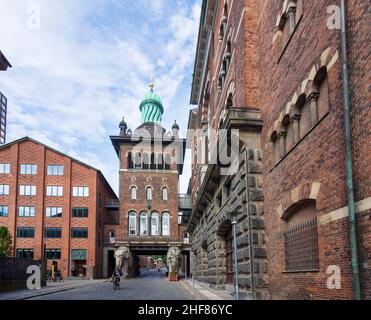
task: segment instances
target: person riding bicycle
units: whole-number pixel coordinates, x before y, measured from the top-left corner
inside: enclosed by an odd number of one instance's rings
[[[123,274],[122,271],[117,268],[113,271],[112,277],[115,284],[115,282],[116,280],[118,285],[120,282],[120,278]]]

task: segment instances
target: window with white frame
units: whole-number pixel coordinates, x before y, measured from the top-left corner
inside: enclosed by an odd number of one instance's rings
[[[46,189],[46,195],[52,197],[59,197],[63,196],[63,186],[47,186]]]
[[[47,168],[47,175],[50,176],[63,176],[64,174],[64,166],[62,165],[48,165]]]
[[[135,236],[137,233],[137,216],[136,212],[130,212],[129,215],[129,235],[131,236]]]
[[[9,185],[0,185],[0,196],[3,195],[9,195]]]
[[[10,172],[10,164],[4,163],[0,163],[0,174],[9,174]]]
[[[62,217],[62,213],[63,211],[62,207],[46,207],[45,212],[45,216],[49,218],[58,218]]]
[[[31,164],[20,164],[20,174],[23,175],[36,175],[37,173],[37,165]]]
[[[166,187],[165,186],[162,190],[162,199],[163,201],[167,201],[168,199],[168,188]]]
[[[166,212],[162,214],[162,235],[165,236],[170,236],[170,214]]]
[[[151,200],[153,199],[152,196],[152,187],[147,187],[146,192],[146,196],[147,200]]]
[[[148,214],[146,212],[142,212],[140,215],[140,235],[143,236],[148,236]]]
[[[0,217],[8,217],[9,210],[8,206],[5,206],[1,205],[0,208]]]
[[[23,196],[36,196],[36,186],[28,185],[20,185],[19,190],[20,195]]]
[[[156,213],[152,213],[151,218],[151,236],[159,236],[159,214],[155,212]]]
[[[73,187],[73,197],[89,197],[89,187]]]
[[[137,188],[134,186],[133,185],[130,189],[131,200],[136,200],[137,198]]]
[[[19,206],[18,209],[18,216],[21,217],[35,217],[36,212],[36,208],[35,207],[25,206]]]

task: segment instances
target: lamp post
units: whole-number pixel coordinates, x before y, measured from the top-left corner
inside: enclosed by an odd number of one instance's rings
[[[231,215],[231,220],[233,235],[233,245],[234,265],[234,292],[235,300],[239,300],[239,295],[238,276],[237,257],[237,212],[232,212]]]

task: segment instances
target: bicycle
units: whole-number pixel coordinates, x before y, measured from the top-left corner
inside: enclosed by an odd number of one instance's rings
[[[113,282],[113,289],[114,291],[118,289],[120,289],[120,278],[118,277],[114,277]]]

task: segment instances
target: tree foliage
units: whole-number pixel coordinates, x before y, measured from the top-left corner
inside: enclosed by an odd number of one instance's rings
[[[8,229],[9,228],[4,227],[0,227],[0,256],[11,256],[12,254],[12,238],[11,234]]]

